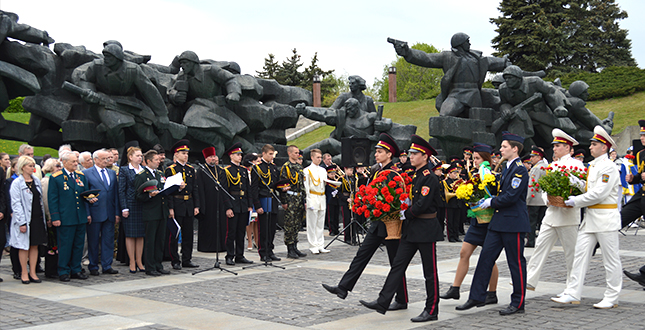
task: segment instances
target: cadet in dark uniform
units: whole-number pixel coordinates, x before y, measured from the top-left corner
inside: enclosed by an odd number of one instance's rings
[[[62,154],[61,159],[64,169],[53,173],[49,181],[48,196],[49,208],[51,216],[52,225],[57,227],[57,236],[59,256],[58,261],[58,274],[61,281],[68,282],[70,278],[87,279],[87,275],[81,273],[81,262],[87,223],[91,220],[88,215],[86,201],[79,195],[89,188],[84,174],[80,171],[76,170],[78,165],[78,158],[73,152]]]
[[[339,200],[341,215],[343,219],[343,226],[344,228],[350,224],[352,217],[349,201],[348,200],[357,189],[357,184],[358,178],[356,174],[354,174],[354,169],[350,167],[345,167],[344,169],[345,175],[340,177],[341,185],[339,188],[339,194],[340,198]],[[359,224],[354,224],[349,228],[345,229],[344,236],[344,241],[353,245],[357,245],[357,236],[360,229]]]
[[[251,171],[251,198],[254,206],[258,214],[258,218],[260,245],[258,248],[258,252],[262,261],[279,261],[282,259],[274,255],[273,251],[274,247],[273,243],[277,226],[277,213],[278,211],[277,202],[273,197],[274,190],[273,188],[279,179],[279,171],[277,167],[273,162],[275,148],[267,143],[262,149],[262,157],[260,163],[254,166]]]
[[[189,140],[182,139],[173,145],[172,150],[176,161],[165,170],[165,177],[168,178],[180,172],[186,186],[167,199],[169,209],[170,217],[175,218],[181,227],[182,239],[182,252],[181,263],[178,254],[177,240],[173,235],[169,234],[170,242],[169,246],[171,258],[171,262],[174,269],[180,269],[183,267],[195,268],[200,267],[192,262],[194,217],[199,213],[199,198],[195,178],[195,170],[192,165],[188,164]]]
[[[399,157],[399,161],[396,165],[401,171],[406,173],[411,176],[415,171],[416,170],[411,164],[409,159],[408,158],[408,151],[404,150],[400,153]]]
[[[146,163],[143,171],[136,175],[134,185],[137,190],[137,199],[142,205],[142,215],[145,228],[145,256],[144,260],[145,264],[146,274],[152,276],[159,276],[162,274],[171,274],[168,270],[163,269],[162,263],[163,259],[163,253],[164,239],[166,231],[166,220],[169,216],[169,212],[165,196],[158,195],[159,191],[163,188],[165,182],[161,172],[158,169],[161,161],[161,157],[155,150],[150,150],[143,156]],[[153,183],[156,181],[156,185],[151,184],[143,185],[147,182]]]
[[[227,249],[226,262],[227,265],[233,265],[237,263],[247,264],[254,263],[244,257],[244,239],[249,218],[249,213],[252,209],[252,204],[250,199],[249,188],[250,184],[247,170],[240,166],[242,155],[241,143],[235,143],[224,152],[231,159],[231,165],[225,166],[224,171],[226,178],[224,185],[226,189],[236,200],[232,200],[227,196],[220,197],[225,201],[226,216],[228,220],[226,243],[226,251]]]
[[[506,167],[504,167],[500,181],[500,190],[496,197],[486,199],[482,204],[482,208],[493,207],[495,212],[488,228],[488,232],[486,236],[473,278],[469,299],[464,305],[456,306],[456,310],[466,310],[476,306],[479,307],[484,306],[487,295],[486,291],[494,264],[503,249],[505,250],[507,262],[511,273],[513,288],[510,305],[505,309],[500,311],[500,315],[508,315],[516,313],[523,313],[526,295],[526,260],[524,256],[524,240],[526,235],[530,230],[530,226],[526,202],[526,197],[528,186],[528,172],[520,160],[519,155],[523,147],[524,138],[508,132],[503,132],[503,140],[501,146],[502,157],[508,161]]]
[[[285,162],[280,170],[280,180],[287,180],[290,187],[287,191],[281,193],[281,200],[285,211],[284,220],[284,242],[287,247],[287,258],[294,258],[305,257],[306,254],[297,249],[298,237],[298,233],[302,225],[302,220],[305,215],[305,200],[304,177],[302,165],[298,163],[300,152],[296,146],[292,145],[287,148],[289,160]]]
[[[626,181],[631,184],[643,184],[643,185],[640,191],[636,192],[629,202],[624,205],[621,211],[621,217],[622,227],[625,227],[638,218],[645,215],[645,147],[636,154],[635,164],[638,171],[638,175],[627,174]],[[641,266],[639,273],[631,273],[625,270],[624,272],[626,276],[644,286],[645,286],[645,266]],[[645,120],[640,120],[638,121],[640,128],[640,140],[642,145],[645,146]]]
[[[463,202],[457,199],[455,195],[456,189],[454,183],[459,180],[461,180],[460,175],[462,169],[457,163],[453,163],[449,168],[447,178],[441,182],[445,198],[447,200],[445,204],[446,216],[446,231],[449,242],[462,242],[459,238],[459,229],[461,221],[461,205]],[[445,196],[446,191],[450,195]]]
[[[386,240],[387,234],[386,225],[381,221],[373,221],[370,226],[363,242],[351,263],[347,272],[345,273],[337,286],[322,285],[326,290],[342,299],[345,299],[348,291],[352,291],[361,274],[374,254],[381,244],[385,245],[387,249],[390,265],[393,265],[398,248],[400,240]],[[375,158],[378,164],[376,164],[377,171],[371,175],[372,179],[376,178],[381,171],[389,170],[398,171],[398,168],[392,164],[392,156],[399,154],[399,148],[393,138],[383,132],[379,137],[379,141],[376,146]],[[394,302],[389,306],[388,310],[407,309],[408,298],[407,295],[407,287],[404,274],[397,279],[399,285],[396,289],[396,297]],[[391,173],[387,175],[390,181],[396,174]]]
[[[340,187],[335,186],[329,182],[325,182],[325,192],[327,197],[326,206],[327,207],[326,214],[326,223],[329,230],[329,235],[334,236],[338,235],[339,231],[339,221],[340,207],[341,205],[339,199],[340,199],[339,192]],[[337,164],[332,163],[331,166],[326,167],[328,179],[336,181],[337,171]]]
[[[428,163],[429,157],[437,153],[426,140],[416,135],[412,135],[411,139],[410,156],[411,165],[416,169],[412,182],[410,197],[410,207],[404,211],[404,217],[399,248],[387,278],[377,300],[371,302],[359,301],[364,305],[382,314],[386,312],[404,274],[413,256],[419,251],[421,256],[427,296],[425,308],[419,316],[410,319],[414,322],[421,322],[437,320],[439,299],[438,291],[439,285],[436,255],[436,241],[442,240],[442,231],[436,219],[438,207],[441,203],[439,178],[431,171]]]

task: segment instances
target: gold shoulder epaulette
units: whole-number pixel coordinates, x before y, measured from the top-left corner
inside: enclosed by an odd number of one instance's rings
[[[176,163],[174,163],[169,166],[167,167],[175,167],[176,165]]]
[[[84,175],[84,173],[78,170],[76,170],[75,173],[82,175]]]
[[[232,165],[226,165],[221,168],[223,169],[227,169]]]
[[[430,174],[430,171],[427,169],[426,169],[422,172],[424,176],[426,176]]]
[[[60,170],[56,172],[51,175],[52,177],[56,177],[64,173],[62,172],[64,171]]]
[[[189,164],[186,164],[188,167],[193,168],[193,166]]]

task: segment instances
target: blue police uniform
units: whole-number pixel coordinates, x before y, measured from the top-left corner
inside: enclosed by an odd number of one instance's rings
[[[499,194],[491,199],[491,207],[496,210],[488,227],[488,231],[473,278],[469,299],[484,303],[486,296],[486,291],[494,264],[503,249],[505,250],[507,262],[510,270],[513,284],[513,292],[511,296],[511,305],[521,310],[524,308],[526,289],[526,260],[524,256],[524,238],[530,230],[530,225],[526,202],[526,197],[528,186],[528,172],[518,157],[512,161],[502,174]]]

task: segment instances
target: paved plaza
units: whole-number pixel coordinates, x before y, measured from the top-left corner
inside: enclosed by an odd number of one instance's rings
[[[461,287],[461,300],[441,300],[438,322],[412,323],[409,318],[417,316],[424,307],[425,291],[419,254],[415,256],[407,272],[410,303],[408,310],[389,312],[383,316],[363,307],[358,300],[375,300],[389,270],[385,248],[377,252],[353,291],[344,301],[326,292],[320,283],[336,284],[348,267],[358,248],[336,241],[330,246],[331,252],[295,260],[286,259],[286,248],[283,244],[280,231],[276,236],[276,253],[283,261],[273,263],[287,269],[262,266],[246,269],[238,265],[226,268],[236,272],[238,276],[217,270],[192,275],[192,270],[171,271],[171,276],[151,277],[142,273],[130,274],[126,266],[114,263],[120,274],[92,276],[87,280],[75,280],[65,283],[40,276],[44,283],[25,285],[12,278],[8,257],[3,258],[0,268],[0,275],[4,280],[0,285],[0,329],[263,329],[388,329],[610,329],[641,329],[645,323],[645,315],[642,311],[645,301],[645,292],[640,285],[624,277],[619,307],[611,310],[596,310],[591,306],[602,299],[605,275],[600,252],[592,259],[580,305],[562,305],[551,302],[549,298],[563,290],[565,279],[564,254],[557,245],[544,268],[537,291],[527,291],[526,313],[502,317],[497,312],[509,303],[511,290],[510,275],[503,254],[498,261],[500,275],[498,291],[499,304],[456,313],[454,307],[465,302],[480,249],[472,256],[469,274]],[[645,230],[634,236],[635,228],[620,238],[620,252],[623,268],[634,272],[645,263]],[[437,246],[440,292],[445,292],[452,282],[459,257],[460,243],[439,242]],[[195,252],[193,260],[203,269],[213,265],[216,254]],[[246,257],[259,263],[256,250],[247,252]],[[306,234],[300,232],[300,249],[306,248]],[[527,247],[525,254],[529,259],[534,250]],[[163,262],[166,268],[171,269],[169,262]]]

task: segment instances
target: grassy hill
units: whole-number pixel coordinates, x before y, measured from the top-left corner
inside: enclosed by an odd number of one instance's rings
[[[0,140],[0,151],[5,152],[11,155],[17,155],[20,145],[27,142],[14,141],[10,140]],[[28,124],[31,114],[29,113],[2,113],[2,116],[7,120]],[[34,156],[42,156],[46,154],[50,154],[54,157],[58,157],[58,150],[53,149],[44,147],[34,147]]]
[[[599,119],[605,119],[610,111],[615,111],[613,135],[619,133],[626,127],[637,125],[637,120],[645,118],[643,109],[645,109],[645,92],[641,92],[625,97],[589,102],[587,106]],[[395,122],[408,125],[417,125],[417,135],[428,138],[430,135],[428,131],[428,119],[432,116],[439,116],[435,106],[435,99],[428,100],[393,103],[385,103],[383,116],[391,119]],[[304,148],[329,136],[329,134],[333,129],[333,127],[325,126],[302,136],[297,139],[290,142],[289,144],[294,144],[300,148]]]

